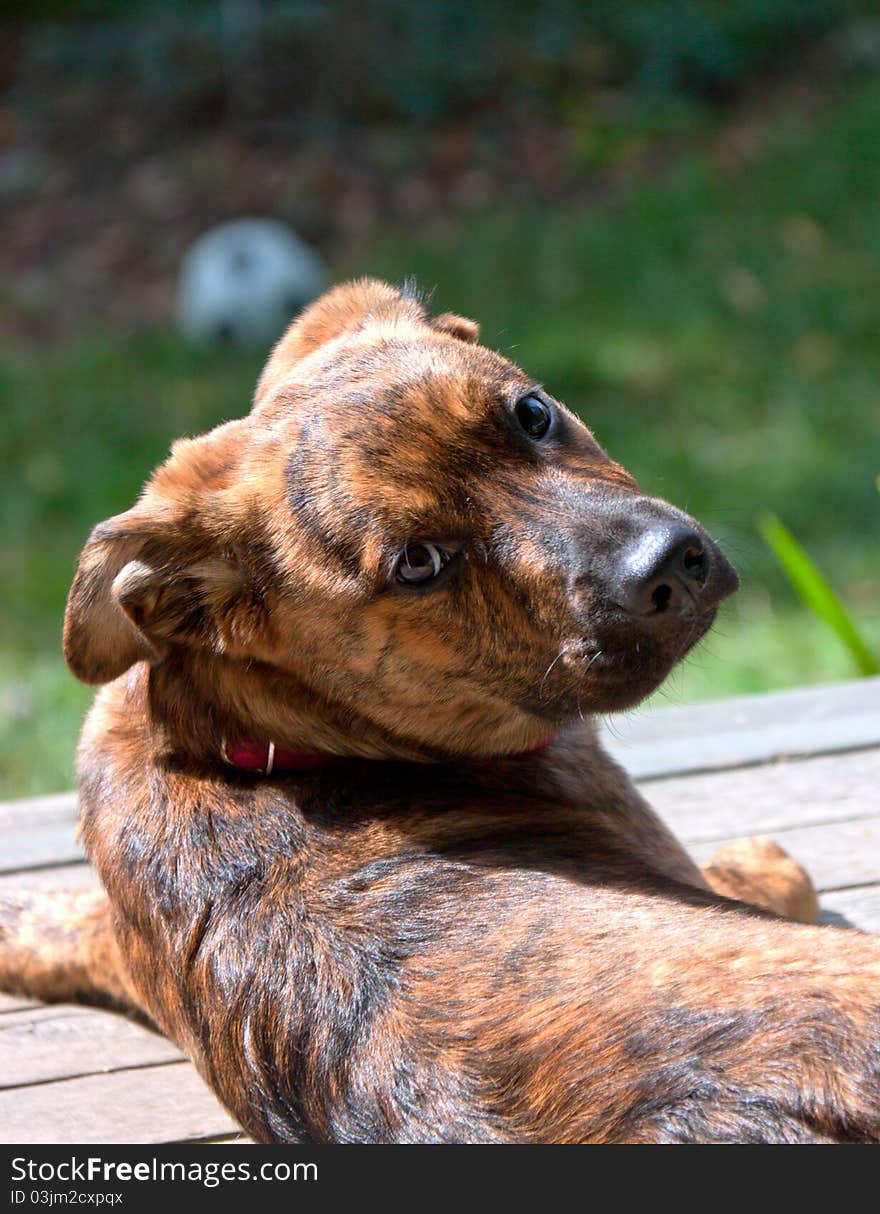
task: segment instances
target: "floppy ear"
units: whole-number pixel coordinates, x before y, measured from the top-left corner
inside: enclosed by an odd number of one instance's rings
[[[430,321],[431,326],[435,329],[466,342],[473,344],[479,341],[480,329],[478,323],[468,318],[463,317],[456,314],[447,312],[439,315]]]
[[[112,681],[139,660],[161,661],[173,640],[224,648],[231,631],[224,625],[247,580],[243,564],[219,535],[223,526],[220,506],[235,481],[238,462],[247,445],[247,422],[231,421],[204,435],[176,442],[167,461],[152,476],[143,497],[132,509],[96,526],[82,551],[68,599],[64,625],[63,653],[72,672],[84,682],[96,684]],[[240,538],[241,528],[233,522],[226,532]],[[199,521],[202,514],[214,522],[211,530]]]
[[[257,385],[255,400],[256,407],[287,378],[297,363],[323,345],[348,332],[355,332],[371,321],[408,320],[415,323],[426,321],[424,308],[414,294],[408,294],[380,280],[364,278],[334,287],[301,313],[275,346]]]
[[[212,555],[203,548],[195,550],[191,542],[181,552],[173,549],[173,526],[138,507],[95,528],[82,552],[65,613],[63,648],[68,667],[85,683],[102,684],[117,678],[137,661],[161,662],[173,642],[225,650],[228,631],[223,622],[241,597],[246,578],[243,568],[228,555]]]
[[[146,541],[146,534],[135,509],[102,523],[93,530],[81,554],[67,603],[64,622],[63,649],[66,662],[75,676],[87,683],[98,684],[110,682],[139,660],[157,661],[160,653],[121,605],[121,597],[126,591],[126,583],[135,584],[138,556]]]

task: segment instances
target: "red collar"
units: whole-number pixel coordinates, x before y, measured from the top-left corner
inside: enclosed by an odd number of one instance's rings
[[[249,739],[227,744],[225,739],[220,748],[221,757],[227,765],[241,770],[269,775],[274,771],[310,771],[331,760],[334,756],[288,750],[277,746],[272,742],[259,742]],[[526,750],[502,757],[513,758],[526,756],[543,750],[550,746],[557,736],[556,731]]]
[[[270,774],[274,771],[307,771],[322,765],[331,757],[313,753],[292,751],[276,747],[274,742],[262,743],[251,740],[244,740],[232,744],[222,743],[220,750],[221,756],[228,765],[242,770]]]

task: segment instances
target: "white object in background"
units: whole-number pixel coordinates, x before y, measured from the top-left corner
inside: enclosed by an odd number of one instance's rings
[[[327,271],[321,258],[286,226],[277,220],[251,219],[225,223],[210,230],[197,239],[182,258],[178,291],[178,317],[184,333],[194,340],[242,344],[274,342],[295,314],[320,294],[327,282]]]

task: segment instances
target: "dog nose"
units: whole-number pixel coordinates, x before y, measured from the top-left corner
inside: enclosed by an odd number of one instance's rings
[[[686,524],[676,522],[657,526],[643,532],[630,544],[623,554],[612,595],[616,603],[630,614],[645,617],[679,613],[700,601],[709,574],[711,559],[705,538]]]

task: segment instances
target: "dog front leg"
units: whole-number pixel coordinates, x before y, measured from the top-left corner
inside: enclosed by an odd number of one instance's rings
[[[104,891],[53,893],[24,891],[0,897],[0,989],[36,997],[46,1002],[79,1002],[143,1014],[124,965],[113,930],[110,904]]]
[[[721,849],[702,870],[703,876],[714,891],[728,897],[757,906],[798,922],[816,923],[819,912],[817,896],[809,875],[780,845],[770,838],[757,837],[737,841]]]

